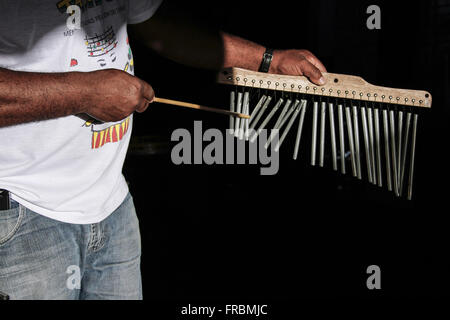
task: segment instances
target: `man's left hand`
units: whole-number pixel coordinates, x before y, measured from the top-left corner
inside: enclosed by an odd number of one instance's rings
[[[273,54],[273,59],[269,69],[269,73],[292,75],[302,75],[308,77],[314,84],[321,85],[325,84],[325,79],[322,74],[322,72],[328,72],[319,59],[307,50],[302,50],[292,49],[290,50],[275,50]]]

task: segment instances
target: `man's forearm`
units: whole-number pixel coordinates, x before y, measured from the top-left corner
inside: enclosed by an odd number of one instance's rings
[[[223,63],[223,67],[238,67],[243,68],[254,71],[258,70],[261,63],[262,58],[265,51],[264,47],[251,41],[223,32],[221,32],[221,36],[223,44],[224,56]]]
[[[255,71],[259,69],[265,50],[263,46],[248,40],[214,29],[203,28],[182,17],[171,17],[166,10],[145,22],[130,26],[130,31],[140,41],[160,54],[174,61],[188,66],[216,70],[228,67],[238,67]],[[324,65],[309,50],[299,49],[290,50],[274,50],[273,57],[268,73],[295,75],[303,75],[307,77],[313,82],[321,86],[326,82],[321,72],[326,72]]]
[[[98,120],[108,122],[121,120],[128,116],[135,111],[143,112],[153,100],[154,94],[152,87],[148,84],[124,71],[113,69],[107,69],[88,72],[46,73],[18,72],[0,68],[0,127],[85,113]]]
[[[236,36],[217,30],[210,30],[193,24],[188,21],[164,16],[157,16],[143,23],[130,26],[130,30],[133,35],[147,46],[151,48],[160,54],[178,63],[193,67],[216,70],[226,67],[239,67],[254,70],[258,70],[265,49],[263,46]]]
[[[79,73],[44,73],[18,72],[0,68],[0,127],[29,122],[43,120],[65,116],[82,112],[83,108],[82,101],[79,96],[79,88],[75,88],[74,83],[78,83],[77,78]]]

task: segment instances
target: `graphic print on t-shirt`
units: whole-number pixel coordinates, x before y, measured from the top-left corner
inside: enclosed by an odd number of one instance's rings
[[[86,35],[84,40],[87,49],[88,57],[93,58],[98,62],[100,67],[105,67],[110,63],[114,63],[116,60],[115,52],[114,50],[117,46],[118,42],[114,30],[112,26],[109,26],[104,32],[99,35],[96,33],[93,35]]]
[[[92,132],[91,149],[97,149],[103,147],[105,144],[118,142],[123,138],[128,131],[130,122],[130,116],[120,122],[112,124],[110,123],[104,123],[98,124],[91,120],[85,122],[84,127],[90,127]]]
[[[125,63],[124,71],[128,72],[129,69],[132,73],[134,69],[134,63],[131,48],[129,44],[129,40],[127,36],[126,41],[128,48],[128,54],[127,56],[128,60],[126,64]]]

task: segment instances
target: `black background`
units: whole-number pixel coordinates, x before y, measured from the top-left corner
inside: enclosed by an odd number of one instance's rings
[[[261,301],[311,298],[444,296],[449,287],[447,200],[449,159],[447,153],[448,144],[449,94],[449,1],[327,1],[323,0],[273,1],[212,1],[206,2],[165,0],[165,10],[188,17],[205,28],[218,28],[273,48],[297,48],[310,50],[324,63],[329,72],[357,75],[376,85],[426,90],[433,95],[433,110],[420,113],[416,157],[414,196],[412,201],[396,197],[384,189],[336,173],[329,168],[311,167],[306,159],[291,160],[292,140],[285,142],[289,152],[280,153],[280,172],[274,176],[259,176],[259,166],[227,165],[174,165],[170,158],[172,131],[178,128],[193,130],[193,120],[202,120],[204,128],[226,128],[229,119],[224,116],[154,104],[146,113],[136,115],[131,146],[124,168],[140,219],[143,251],[142,262],[144,299],[164,299],[172,301],[242,301],[250,299]],[[215,83],[215,73],[181,66],[156,55],[131,38],[137,75],[150,83],[158,96],[227,108],[229,87]],[[368,30],[366,7],[375,3],[381,7],[381,30]],[[373,263],[381,268],[381,290],[368,290],[366,268]]]

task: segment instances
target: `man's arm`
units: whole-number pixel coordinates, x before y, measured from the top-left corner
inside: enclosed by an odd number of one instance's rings
[[[160,9],[152,18],[142,23],[129,26],[130,33],[134,35],[137,39],[160,54],[176,62],[189,66],[217,70],[228,67],[238,67],[256,71],[259,67],[265,50],[263,46],[236,36],[216,30],[211,30],[194,25],[186,19],[168,15],[166,11]],[[296,75],[305,75],[313,82],[320,85],[324,83],[321,72],[326,72],[325,66],[313,54],[306,50],[297,50],[275,50],[269,73]]]
[[[112,69],[90,72],[46,73],[20,72],[0,68],[0,127],[35,121],[44,120],[76,114],[86,113],[95,118],[102,121],[118,121],[125,118],[134,111],[143,112],[154,97],[153,89],[145,82],[122,71]],[[99,81],[105,78],[109,81]]]

